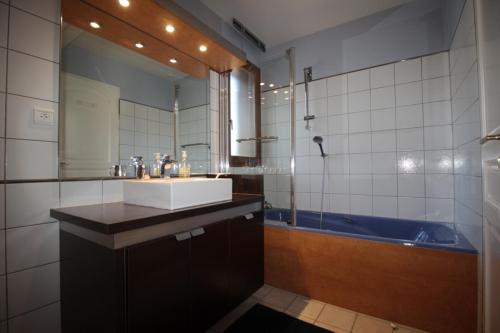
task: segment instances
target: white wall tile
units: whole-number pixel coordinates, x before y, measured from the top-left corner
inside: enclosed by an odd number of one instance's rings
[[[9,38],[9,48],[15,50],[59,63],[59,54],[60,26],[38,17],[16,9],[11,7],[10,15]]]
[[[350,133],[363,132],[369,132],[371,129],[371,115],[370,111],[362,111],[364,112],[351,113],[347,116],[349,116],[348,120],[349,130]]]
[[[447,51],[440,53],[428,56],[422,58],[422,69],[423,79],[427,79],[450,75],[449,74],[449,55]]]
[[[397,197],[374,196],[373,199],[373,215],[376,216],[393,218],[397,218],[398,214],[397,203]]]
[[[5,139],[1,138],[0,139],[0,179],[4,179],[5,155]]]
[[[348,96],[349,100],[348,105],[349,103],[349,112],[354,112],[365,111],[370,109],[370,91],[362,91],[360,92],[350,93]]]
[[[60,313],[60,303],[58,302],[23,315],[13,318],[9,320],[9,329],[11,333],[29,333],[44,332],[59,333],[61,332]]]
[[[440,102],[426,103],[423,105],[424,109],[424,126],[428,126],[441,125],[451,124],[452,121],[451,116],[451,101],[442,101]]]
[[[330,193],[339,194],[349,194],[349,175],[330,175],[329,178],[329,191]]]
[[[42,1],[34,0],[11,0],[11,5],[29,12],[42,17],[53,22],[58,23],[60,22],[60,1],[56,0],[46,0]]]
[[[394,68],[395,68],[394,64],[387,65],[376,67],[370,69],[370,73],[371,89],[376,88],[394,85],[394,81],[395,77]]]
[[[442,77],[433,79],[425,80],[423,82],[423,102],[426,103],[430,102],[441,101],[450,99],[450,80],[448,76]]]
[[[120,115],[128,116],[130,117],[134,117],[134,103],[128,101],[122,100],[120,100],[119,111]]]
[[[336,213],[342,213],[346,214],[350,213],[350,199],[349,195],[339,194],[332,194],[330,197],[330,211]]]
[[[327,80],[327,84],[328,96],[333,96],[337,95],[346,94],[347,92],[347,76],[345,73],[344,75],[340,75],[328,78]]]
[[[135,130],[134,119],[135,118],[124,115],[120,115],[119,120],[119,125],[120,129],[125,130],[133,131]]]
[[[453,175],[447,174],[426,174],[425,185],[426,183],[426,197],[437,198],[454,198],[454,180]]]
[[[0,3],[0,47],[7,47],[8,26],[8,18],[9,8],[7,5]]]
[[[352,174],[350,177],[349,190],[350,188],[350,194],[368,195],[372,196],[372,176],[370,175],[360,175]]]
[[[7,95],[7,137],[11,138],[37,140],[50,141],[58,141],[58,103],[49,102],[15,95]],[[35,123],[34,116],[34,112],[36,109],[53,111],[54,117],[53,124],[49,125]]]
[[[6,184],[6,201],[7,205],[6,214],[6,223],[8,228],[25,226],[47,222],[54,221],[50,216],[50,209],[59,207],[59,182],[42,182],[40,183],[32,183]]]
[[[347,155],[333,155],[329,156],[329,162],[330,174],[348,174],[349,172],[349,155],[345,154]]]
[[[396,86],[396,105],[401,106],[417,104],[422,104],[422,84],[420,80],[416,82],[401,84]]]
[[[55,63],[30,56],[13,51],[8,51],[8,92],[15,94],[57,102],[59,93],[59,65]]]
[[[7,316],[7,306],[6,301],[7,297],[6,284],[6,277],[4,276],[0,276],[0,321],[6,320]],[[5,333],[7,333],[7,331],[5,328]]]
[[[328,127],[328,134],[332,135],[339,134],[344,134],[348,133],[348,115],[344,114],[345,115],[341,115],[329,116],[327,121]],[[299,123],[299,127],[303,128],[303,122]]]
[[[349,163],[350,167],[350,171],[351,175],[354,174],[371,174],[372,172],[372,167],[371,154],[367,153],[363,154],[351,154]]]
[[[398,196],[397,189],[397,175],[373,175],[373,195]]]
[[[348,74],[348,91],[351,92],[366,90],[370,89],[370,71],[368,70],[363,70],[361,71],[353,72]]]
[[[399,129],[408,128],[423,127],[423,116],[422,107],[421,103],[416,105],[404,106],[396,108],[396,127]]]
[[[408,197],[425,197],[425,175],[409,174],[399,174],[398,177],[398,195]]]
[[[430,150],[451,149],[453,145],[452,132],[452,125],[446,125],[447,126],[424,127],[424,145],[426,150]]]
[[[7,229],[6,233],[7,253],[7,272],[13,272],[57,261],[59,260],[59,222],[43,224],[33,226],[23,227],[19,228]]]
[[[328,100],[327,104],[328,106],[328,115],[332,115],[343,114],[348,112],[348,95],[342,94],[344,95],[340,95],[329,97]]]
[[[5,230],[0,230],[0,275],[2,275],[6,274],[5,249],[6,249],[5,244],[6,239],[5,236]]]
[[[406,152],[398,152],[397,157],[397,161],[398,173],[405,174],[422,174],[425,172],[424,155],[424,151],[410,151]]]
[[[371,152],[371,140],[372,140],[370,132],[367,132],[363,133],[349,134],[349,151],[351,154],[356,153],[366,153]]]
[[[78,206],[87,205],[98,204],[102,203],[102,181],[77,181],[75,182],[61,182],[61,207]]]
[[[309,83],[309,97],[312,101],[312,99],[325,98],[327,95],[327,80],[325,79],[319,79],[321,80],[316,80]]]
[[[372,152],[389,152],[396,151],[396,131],[384,131],[372,132]]]
[[[9,317],[18,315],[57,301],[60,299],[60,278],[59,262],[10,274],[7,276],[8,284],[8,312]]]
[[[453,173],[453,154],[452,150],[437,150],[435,151],[425,151],[425,173]]]
[[[6,173],[7,179],[54,179],[58,177],[58,144],[54,142],[33,141],[8,139],[6,145],[6,160],[7,168]]]
[[[382,109],[391,108],[395,106],[395,88],[392,86],[389,87],[379,88],[371,90],[371,109]]]
[[[349,147],[348,140],[348,135],[332,135],[328,137],[328,148],[329,146],[328,153],[331,154],[347,154],[348,152]],[[298,153],[301,149],[296,149]],[[301,146],[297,145],[297,148]],[[298,139],[297,142],[299,142]]]
[[[6,224],[5,223],[5,186],[4,184],[0,184],[0,229],[4,229]]]
[[[442,222],[454,222],[454,204],[452,199],[441,199],[427,198],[426,201],[426,214],[427,220],[431,221]]]
[[[297,192],[296,195],[296,200],[297,209],[304,210],[310,210],[311,205],[310,200],[310,193],[305,193]]]
[[[413,128],[411,129],[405,129],[397,130],[397,147],[398,151],[423,150],[424,142],[424,132],[422,128]]]
[[[395,64],[395,74],[396,84],[405,83],[414,81],[418,81],[422,79],[421,70],[421,58],[411,60],[399,62]]]
[[[398,197],[398,217],[402,219],[425,220],[426,216],[425,203],[425,198],[418,198]]]
[[[6,97],[5,93],[0,93],[0,137],[5,137],[5,105]]]
[[[372,170],[373,174],[396,174],[396,152],[389,152],[385,153],[372,153]]]
[[[350,206],[351,214],[360,215],[372,215],[373,211],[372,204],[372,198],[371,196],[359,195],[350,195]]]
[[[123,195],[123,180],[106,180],[108,181],[103,181],[103,203],[120,202],[124,200]]]
[[[0,92],[5,92],[6,90],[6,85],[7,65],[7,50],[3,48],[0,48]]]
[[[390,109],[371,110],[371,125],[372,131],[376,131],[385,130],[395,129],[395,108],[388,108]]]

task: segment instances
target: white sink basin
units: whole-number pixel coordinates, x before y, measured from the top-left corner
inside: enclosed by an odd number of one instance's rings
[[[221,179],[194,177],[192,178],[158,179],[144,180],[128,180],[124,182],[124,199],[125,203],[171,210],[182,208],[230,200],[232,199],[232,179]]]

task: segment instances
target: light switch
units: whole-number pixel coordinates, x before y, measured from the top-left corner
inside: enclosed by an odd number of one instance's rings
[[[54,125],[55,119],[53,118],[55,118],[54,114],[55,114],[54,110],[39,108],[35,107],[33,112],[34,122],[35,124],[44,125]]]

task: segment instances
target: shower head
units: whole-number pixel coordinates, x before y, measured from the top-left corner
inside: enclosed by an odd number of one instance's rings
[[[313,138],[313,142],[317,144],[318,144],[321,153],[321,157],[326,157],[326,153],[325,155],[322,145],[323,139],[321,136],[314,136]]]

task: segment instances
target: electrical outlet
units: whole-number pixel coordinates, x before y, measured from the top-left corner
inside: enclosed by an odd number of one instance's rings
[[[33,112],[34,122],[35,124],[44,125],[53,125],[55,120],[54,117],[54,110],[38,108],[35,108]]]

